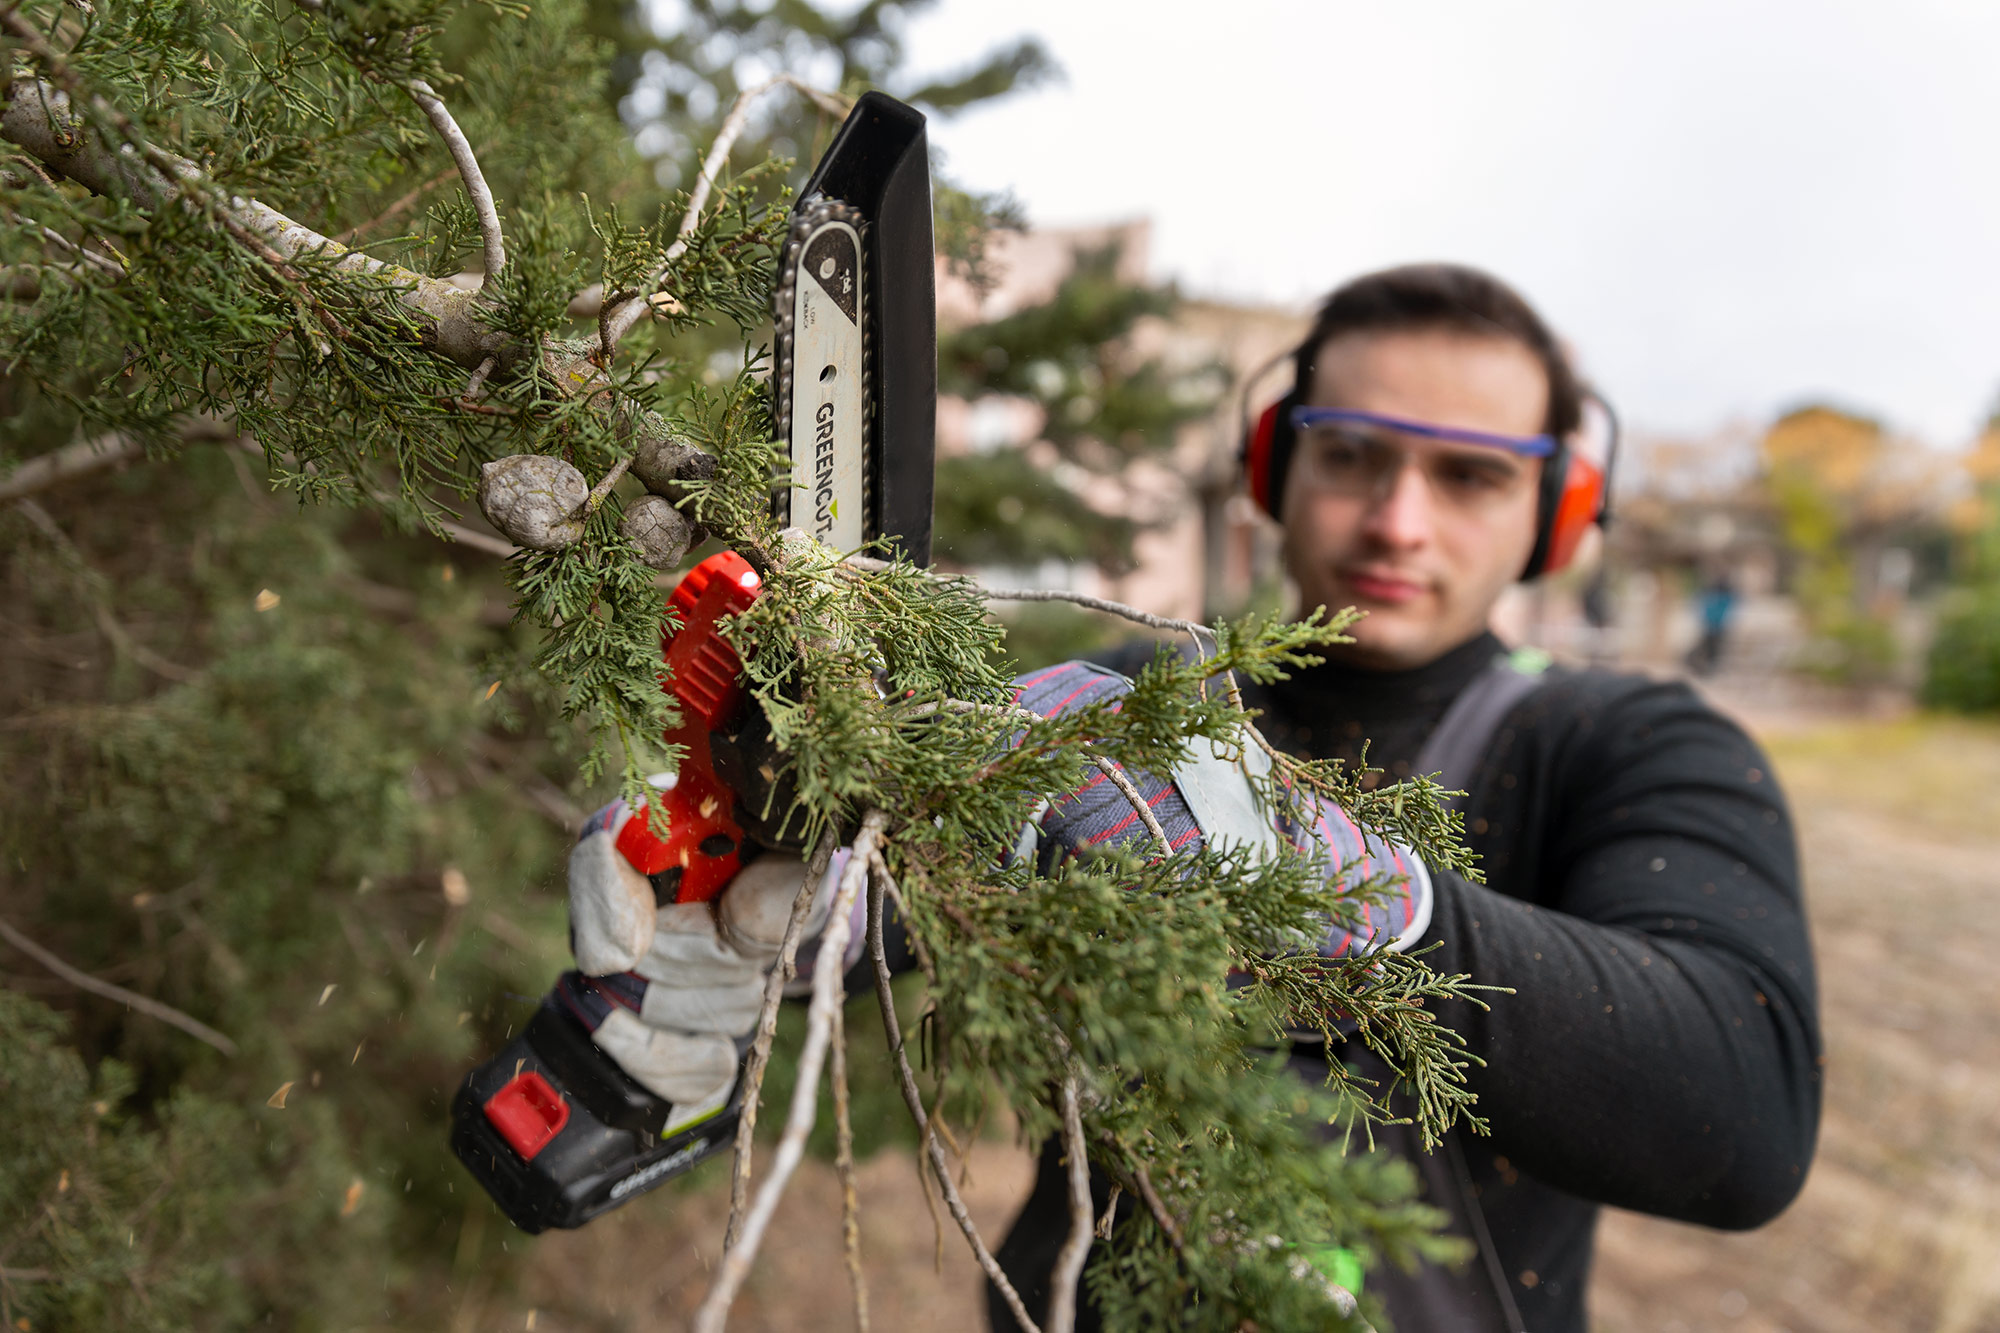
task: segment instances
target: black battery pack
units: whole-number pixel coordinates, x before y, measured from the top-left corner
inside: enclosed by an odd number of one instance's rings
[[[633,1081],[551,997],[547,997],[519,1036],[468,1075],[453,1100],[451,1142],[455,1154],[514,1224],[530,1234],[553,1228],[574,1228],[683,1173],[733,1144],[740,1112],[741,1070],[727,1105],[700,1120],[665,1132],[674,1107]]]

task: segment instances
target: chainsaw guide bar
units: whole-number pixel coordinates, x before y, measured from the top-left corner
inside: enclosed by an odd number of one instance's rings
[[[874,532],[876,467],[870,466],[872,384],[863,213],[837,200],[821,196],[805,200],[795,216],[778,266],[779,280],[773,297],[775,402],[778,438],[788,444],[792,482],[780,504],[781,517],[843,554],[858,550]]]

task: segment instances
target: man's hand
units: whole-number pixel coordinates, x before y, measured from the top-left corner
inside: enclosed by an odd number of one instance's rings
[[[1206,845],[1244,844],[1276,851],[1279,839],[1321,860],[1329,883],[1354,884],[1384,871],[1403,876],[1403,883],[1372,903],[1356,900],[1343,920],[1331,920],[1316,949],[1328,958],[1409,949],[1425,934],[1431,918],[1432,889],[1427,869],[1411,850],[1363,833],[1337,805],[1300,792],[1299,805],[1308,818],[1301,823],[1274,821],[1254,801],[1248,765],[1267,772],[1268,759],[1253,748],[1237,763],[1211,756],[1208,742],[1196,740],[1194,760],[1166,780],[1147,772],[1125,772],[1176,852],[1200,840]],[[1040,820],[1040,837],[1072,854],[1093,846],[1120,846],[1140,839],[1139,850],[1157,841],[1127,794],[1107,775],[1099,774],[1073,793],[1053,803]],[[1124,676],[1091,663],[1071,662],[1016,678],[1018,706],[1050,718],[1126,694],[1132,686]]]
[[[555,992],[563,1004],[592,1032],[593,1040],[637,1082],[674,1105],[669,1130],[725,1105],[737,1076],[740,1041],[751,1034],[759,1012],[766,974],[777,960],[786,924],[806,870],[800,859],[768,852],[745,866],[713,902],[656,906],[652,884],[616,850],[616,838],[633,812],[620,800],[592,815],[571,855],[569,873],[573,948],[579,970],[565,974]],[[803,936],[811,939],[823,926],[836,870],[832,868],[818,889]]]

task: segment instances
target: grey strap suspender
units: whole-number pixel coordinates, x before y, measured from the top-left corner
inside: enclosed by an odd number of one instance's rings
[[[1506,1333],[1517,1333],[1525,1328],[1473,1186],[1459,1139],[1449,1134],[1437,1155],[1421,1154],[1409,1134],[1400,1149],[1416,1165],[1430,1201],[1445,1206],[1458,1227],[1471,1234],[1496,1310],[1484,1314],[1469,1271],[1452,1272],[1427,1266],[1417,1279],[1423,1290],[1411,1293],[1442,1328],[1448,1321],[1467,1329],[1489,1327],[1495,1314]],[[1412,771],[1438,775],[1443,787],[1469,792],[1502,724],[1521,701],[1543,685],[1549,659],[1533,650],[1522,650],[1496,659],[1457,696],[1426,741]],[[1462,794],[1452,802],[1462,812],[1469,796]]]
[[[1517,704],[1544,684],[1548,660],[1538,653],[1520,651],[1497,658],[1456,697],[1422,747],[1412,771],[1421,774],[1441,774],[1440,781],[1447,789],[1469,789],[1500,725]],[[1466,796],[1455,798],[1454,807],[1463,810]]]

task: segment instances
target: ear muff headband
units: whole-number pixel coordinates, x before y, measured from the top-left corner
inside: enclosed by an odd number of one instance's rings
[[[1544,462],[1538,502],[1537,543],[1521,576],[1524,582],[1565,568],[1574,557],[1589,526],[1610,521],[1609,479],[1616,462],[1620,434],[1617,415],[1602,396],[1591,390],[1585,396],[1604,412],[1608,428],[1606,461],[1603,467],[1580,455],[1569,442]],[[1246,438],[1242,454],[1249,492],[1254,502],[1274,519],[1281,518],[1283,487],[1296,437],[1290,417],[1299,395],[1296,387],[1259,413]]]
[[[1289,417],[1297,395],[1295,391],[1286,394],[1259,414],[1246,440],[1243,458],[1251,498],[1273,519],[1280,518],[1284,480],[1288,467],[1296,434]]]
[[[1594,403],[1604,416],[1606,431],[1605,463],[1601,466],[1578,452],[1571,441],[1545,463],[1540,500],[1537,544],[1521,577],[1526,581],[1561,570],[1571,562],[1591,525],[1606,526],[1610,519],[1609,483],[1616,463],[1620,439],[1620,423],[1615,411],[1601,394],[1587,387],[1584,394],[1586,405]]]

